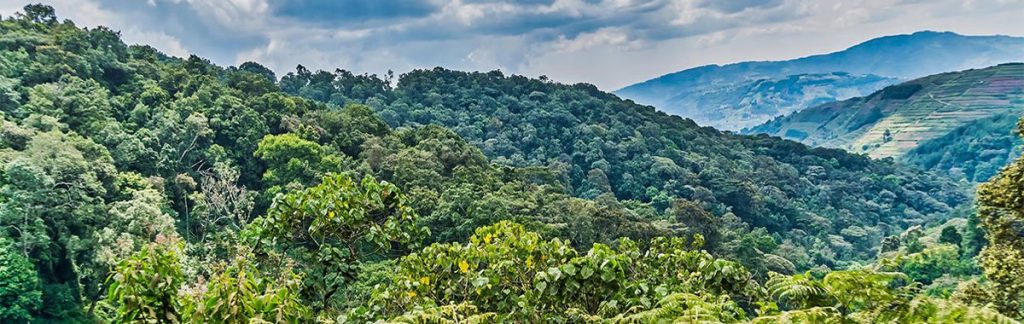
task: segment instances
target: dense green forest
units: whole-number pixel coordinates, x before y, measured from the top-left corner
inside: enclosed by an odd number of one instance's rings
[[[811,145],[846,149],[852,152],[860,152],[876,158],[891,157],[902,162],[973,183],[984,182],[1019,155],[1021,142],[1011,130],[1024,111],[1024,63],[1004,63],[990,67],[937,74],[887,87],[867,96],[819,105],[790,114],[745,131],[774,135]]]
[[[125,46],[117,32],[104,28],[85,29],[58,19],[50,6],[32,5],[0,22],[0,253],[0,322],[494,322],[646,322],[669,321],[753,322],[854,321],[1013,321],[1021,316],[1019,266],[1023,249],[1013,231],[1019,212],[1016,165],[982,188],[976,217],[968,189],[943,176],[832,149],[815,149],[775,138],[724,133],[626,101],[586,84],[568,85],[493,72],[469,73],[441,69],[413,71],[394,78],[299,69],[280,78],[256,62],[223,69],[199,57],[171,58],[148,46]]]
[[[1001,168],[1020,156],[1021,140],[1015,131],[1020,114],[1008,113],[978,120],[959,127],[942,137],[922,142],[902,158],[907,162],[935,172],[945,172],[956,178],[962,178],[972,182],[984,182],[999,172]]]
[[[692,121],[655,111],[652,107],[635,105],[586,84],[566,85],[516,76],[506,77],[499,72],[469,73],[439,69],[414,71],[400,77],[395,87],[387,87],[387,81],[371,76],[357,76],[344,71],[312,73],[302,68],[281,78],[283,91],[340,107],[362,102],[375,110],[390,127],[409,127],[436,124],[448,127],[476,146],[496,165],[519,167],[544,166],[556,175],[572,195],[589,199],[617,199],[632,205],[638,202],[651,209],[644,218],[667,221],[705,235],[709,248],[740,260],[763,259],[739,254],[754,251],[754,256],[776,253],[799,270],[818,265],[845,267],[850,261],[873,259],[878,241],[913,225],[935,224],[967,200],[961,188],[945,178],[834,149],[816,149],[766,136],[741,136],[696,126]],[[746,260],[747,267],[781,269],[776,265],[758,265]],[[741,246],[745,236],[752,236],[748,242],[766,242],[759,246]],[[700,219],[713,220],[705,225]]]

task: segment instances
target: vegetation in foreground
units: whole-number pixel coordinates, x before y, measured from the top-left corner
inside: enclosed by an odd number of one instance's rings
[[[396,87],[377,77],[300,70],[277,81],[272,72],[253,62],[225,69],[198,58],[172,59],[146,46],[125,46],[113,30],[83,29],[57,19],[51,7],[30,4],[21,14],[0,21],[0,162],[0,322],[281,322],[342,321],[445,322],[536,321],[591,322],[711,321],[726,322],[860,321],[1013,321],[1020,318],[1019,244],[1013,230],[1017,218],[1015,165],[980,190],[977,218],[961,206],[966,197],[948,180],[890,163],[768,138],[724,134],[620,100],[585,85],[569,86],[491,73],[416,71],[401,77]],[[959,211],[968,215],[966,224],[937,227]],[[972,258],[981,249],[980,276]]]

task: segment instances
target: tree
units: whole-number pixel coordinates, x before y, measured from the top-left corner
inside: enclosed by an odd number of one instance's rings
[[[119,322],[196,323],[216,322],[223,323],[285,322],[296,323],[309,319],[307,307],[301,304],[298,295],[299,277],[288,268],[283,269],[276,278],[264,276],[250,260],[252,255],[235,256],[227,268],[212,275],[210,281],[200,280],[187,285],[182,260],[181,242],[174,240],[161,240],[155,243],[147,245],[117,265],[108,279],[111,285],[106,301],[115,307],[113,320]]]
[[[193,226],[198,230],[197,236],[199,241],[205,241],[208,235],[226,231],[236,233],[241,230],[251,221],[253,210],[255,206],[255,194],[244,187],[240,187],[236,182],[239,178],[239,171],[222,162],[215,164],[212,170],[201,173],[201,181],[200,190],[189,197],[195,202],[193,212],[198,224]]]
[[[257,74],[265,78],[271,82],[276,82],[277,79],[273,71],[266,67],[260,64],[255,62],[248,61],[241,64],[238,68],[239,70]]]
[[[613,247],[597,243],[585,254],[579,253],[561,239],[546,240],[516,223],[502,221],[493,225],[478,228],[467,244],[435,244],[401,259],[389,282],[376,289],[367,307],[355,309],[350,315],[359,319],[388,318],[424,307],[468,303],[481,313],[496,313],[499,321],[524,322],[567,320],[575,318],[612,319],[619,315],[658,307],[657,301],[662,300],[663,311],[687,318],[702,310],[720,309],[722,318],[743,318],[743,312],[737,305],[751,304],[759,298],[760,290],[747,271],[736,263],[718,259],[699,249],[703,239],[698,235],[689,246],[681,238],[657,238],[651,241],[647,250],[641,250],[638,243],[624,238]],[[659,310],[639,318],[658,315]],[[700,300],[703,304],[694,304],[693,300]]]
[[[108,208],[105,198],[112,186],[115,170],[108,152],[102,146],[72,133],[68,134],[59,131],[60,124],[48,117],[35,116],[24,121],[30,128],[30,137],[22,150],[6,152],[0,188],[0,228],[13,243],[12,247],[28,257],[38,269],[44,286],[44,301],[52,307],[41,309],[51,316],[63,316],[78,312],[76,302],[99,299],[100,289],[108,267],[95,257],[97,232],[106,226],[109,221],[107,217]]]
[[[328,149],[316,143],[302,138],[295,134],[288,133],[280,135],[267,135],[260,141],[254,155],[266,163],[267,167],[266,171],[263,175],[263,180],[266,186],[271,187],[275,186],[279,187],[292,183],[300,185],[310,185],[322,175],[330,171],[337,171],[341,158],[330,153]]]
[[[0,322],[28,322],[32,320],[36,312],[42,305],[42,294],[38,276],[31,262],[15,248],[7,239],[0,237]]]
[[[99,83],[91,79],[85,80],[72,76],[62,76],[59,82],[42,84],[35,86],[28,91],[28,101],[23,108],[27,113],[46,115],[56,118],[74,130],[82,134],[91,135],[98,133],[105,127],[104,123],[113,117],[109,99],[109,92]]]
[[[109,277],[109,292],[106,300],[117,307],[115,320],[119,322],[136,322],[177,323],[183,321],[179,309],[178,291],[185,279],[180,265],[181,245],[175,241],[147,245],[127,259],[120,262]]]
[[[96,256],[99,262],[109,267],[116,265],[118,261],[128,257],[135,251],[159,237],[177,238],[175,227],[175,220],[163,210],[165,206],[164,197],[146,181],[137,174],[119,174],[117,182],[117,193],[125,197],[125,199],[111,203],[108,212],[108,224],[97,233],[97,246]]]
[[[995,304],[1002,313],[1018,318],[1022,318],[1022,298],[1024,298],[1024,238],[1020,234],[1019,224],[1024,221],[1024,184],[1024,159],[1019,158],[986,183],[980,185],[977,192],[978,217],[985,232],[988,244],[980,253],[980,261],[985,277],[990,280]],[[1024,132],[1024,124],[1018,124],[1018,133]]]
[[[776,300],[779,306],[789,310],[796,309],[805,309],[814,307],[831,306],[835,304],[832,296],[825,286],[818,280],[814,278],[810,272],[789,276],[771,272],[765,286],[770,296]]]
[[[304,269],[306,276],[304,292],[318,310],[331,306],[333,295],[348,281],[355,277],[358,264],[366,254],[382,253],[390,251],[393,243],[414,245],[430,232],[417,224],[418,215],[407,205],[405,197],[397,187],[386,182],[379,182],[371,176],[366,176],[359,184],[342,174],[331,174],[324,177],[319,185],[276,197],[267,215],[256,222],[262,238],[296,254],[308,267]]]
[[[940,234],[939,241],[941,243],[953,244],[960,247],[963,239],[959,231],[955,226],[951,225],[943,228]]]
[[[212,276],[209,282],[199,284],[187,290],[194,295],[186,294],[181,302],[181,311],[186,322],[199,323],[213,322],[220,323],[257,323],[261,322],[298,323],[309,320],[310,315],[307,307],[303,305],[299,297],[300,276],[294,274],[290,268],[286,268],[275,277],[265,276],[257,268],[251,259],[253,255],[241,255],[235,257],[227,268],[220,273]]]
[[[955,276],[969,276],[972,271],[972,267],[967,263],[962,260],[959,254],[959,250],[956,246],[943,244],[935,246],[929,247],[920,252],[907,255],[898,255],[892,259],[884,259],[878,263],[883,264],[891,262],[895,264],[897,270],[908,275],[912,280],[926,284],[930,284],[935,280],[944,275]]]
[[[17,14],[22,18],[38,23],[52,24],[57,21],[54,8],[51,6],[40,4],[28,4],[23,9],[23,13]]]
[[[680,199],[673,202],[670,208],[669,213],[681,224],[687,226],[690,234],[700,234],[705,238],[707,246],[715,246],[719,244],[720,234],[719,226],[720,221],[713,215],[700,206],[698,203],[684,199]]]

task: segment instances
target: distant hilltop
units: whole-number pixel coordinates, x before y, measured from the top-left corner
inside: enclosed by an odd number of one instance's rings
[[[644,104],[652,105],[666,112],[694,119],[697,123],[727,130],[738,130],[760,124],[778,116],[786,115],[804,108],[827,102],[865,95],[897,82],[939,73],[986,67],[1008,62],[1024,61],[1024,38],[1005,36],[969,36],[948,32],[921,31],[911,34],[880,37],[856,45],[842,51],[784,61],[764,61],[702,66],[668,74],[614,91],[617,95]]]

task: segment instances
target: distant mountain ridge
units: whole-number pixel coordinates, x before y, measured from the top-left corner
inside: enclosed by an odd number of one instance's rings
[[[739,87],[756,80],[779,80],[802,74],[821,74],[844,72],[850,75],[872,75],[889,78],[891,83],[877,83],[879,87],[894,83],[899,79],[905,80],[943,72],[985,67],[1007,62],[1024,61],[1024,38],[1007,36],[967,36],[949,32],[924,31],[911,34],[888,36],[872,39],[841,51],[784,61],[760,61],[698,67],[668,74],[615,91],[617,95],[644,104],[653,105],[666,112],[691,118],[723,129],[734,130],[769,120],[774,117],[804,108],[799,100],[781,100],[770,109],[760,109],[747,112],[747,116],[721,110],[743,110],[748,108],[733,102],[741,102],[742,98],[714,98],[723,89]],[[826,83],[817,86],[837,95],[834,100],[846,99],[845,95],[865,95],[878,88],[864,91],[864,84],[844,80],[846,84],[842,82]],[[776,88],[767,90],[759,96],[787,98],[784,94],[792,89]],[[698,109],[686,105],[698,101],[705,103]],[[688,103],[672,98],[692,98]]]
[[[938,74],[887,87],[870,95],[816,106],[771,121],[751,129],[748,133],[763,133],[778,136],[816,146],[842,148],[855,153],[866,153],[875,158],[917,156],[911,160],[922,162],[926,168],[944,164],[946,169],[963,169],[961,161],[976,166],[978,159],[1007,161],[1015,155],[1017,142],[1008,130],[1024,111],[1024,63],[1008,63],[991,67]],[[994,175],[1000,165],[983,165],[981,178]],[[972,171],[965,175],[968,179],[980,178],[974,176]],[[1006,127],[992,128],[998,124]]]
[[[665,106],[674,107],[676,114],[689,117],[699,124],[727,130],[735,130],[757,126],[771,117],[789,114],[801,108],[842,99],[865,95],[883,87],[899,82],[899,79],[869,75],[854,75],[843,72],[834,72],[819,74],[803,74],[771,79],[758,79],[694,93],[687,92],[667,100]]]

